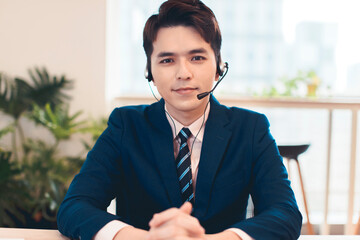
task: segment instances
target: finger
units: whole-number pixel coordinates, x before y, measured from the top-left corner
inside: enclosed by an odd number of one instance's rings
[[[180,210],[184,212],[185,213],[189,214],[190,215],[192,211],[192,204],[189,202],[185,202],[180,208]]]
[[[157,227],[168,221],[176,216],[180,213],[180,209],[176,208],[171,208],[162,212],[154,214],[153,217],[149,223],[149,226],[153,228],[153,227]]]
[[[146,240],[175,240],[179,239],[184,240],[207,240],[206,236],[202,237],[190,237],[184,236],[176,237],[162,238],[158,238],[154,236],[147,235]]]
[[[168,222],[168,224],[173,224],[178,226],[185,230],[186,230],[188,236],[191,236],[196,237],[201,236],[205,234],[205,230],[204,229],[200,224],[200,223],[197,218],[194,217],[189,215],[184,215],[186,216],[180,216],[173,219]]]
[[[151,228],[148,233],[149,237],[148,239],[151,240],[160,240],[173,239],[181,237],[185,237],[187,234],[185,230],[177,227],[173,225],[169,225],[165,224],[165,226],[163,225],[159,227],[155,228]]]
[[[183,227],[183,226],[172,224],[168,221],[167,223],[157,228],[151,228],[149,232],[149,240],[155,240],[182,239],[193,239],[197,238],[201,239],[205,238],[205,232],[200,225],[201,229],[195,230],[195,227],[191,227],[188,229]]]
[[[181,219],[179,222],[180,225],[189,231],[196,235],[203,235],[205,232],[204,228],[200,225],[199,220],[194,217],[190,216],[190,215],[192,211],[192,204],[189,202],[185,202],[180,208],[181,211],[189,215],[189,217],[187,218]]]
[[[197,237],[202,236],[206,233],[205,232],[204,228],[200,225],[199,220],[194,217],[189,215],[182,212],[181,212],[176,216],[175,216],[162,224],[156,227],[153,227],[149,230],[156,230],[170,228],[170,231],[173,231],[175,229],[183,229],[184,232],[185,230],[186,236],[190,236]]]

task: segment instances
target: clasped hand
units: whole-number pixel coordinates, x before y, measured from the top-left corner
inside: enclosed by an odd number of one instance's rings
[[[183,240],[205,240],[205,231],[196,218],[190,215],[192,210],[192,206],[190,202],[186,202],[179,208],[172,208],[164,211],[160,213],[154,214],[153,218],[149,223],[150,229],[147,235],[146,240]]]

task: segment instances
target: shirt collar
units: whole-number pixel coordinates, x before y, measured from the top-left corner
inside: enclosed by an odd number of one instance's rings
[[[169,112],[167,111],[166,102],[165,105],[166,117],[171,127],[173,135],[173,139],[175,139],[178,135],[180,131],[183,127],[188,127],[191,132],[193,137],[197,137],[196,138],[197,141],[202,142],[204,134],[204,132],[205,124],[208,118],[210,110],[210,102],[209,102],[204,115],[200,116],[198,119],[188,126],[183,125],[171,116]]]

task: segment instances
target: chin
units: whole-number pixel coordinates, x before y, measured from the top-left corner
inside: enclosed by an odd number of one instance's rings
[[[178,109],[182,111],[187,112],[194,111],[200,108],[201,106],[201,104],[199,103],[190,103],[188,104],[179,106],[179,108]],[[198,101],[200,100],[195,99]]]

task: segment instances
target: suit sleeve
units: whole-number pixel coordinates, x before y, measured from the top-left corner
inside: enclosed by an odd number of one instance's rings
[[[121,161],[120,148],[122,139],[123,127],[119,110],[114,110],[110,116],[108,123],[108,127],[98,139],[93,149],[88,153],[87,158],[78,175],[76,175],[71,184],[63,202],[60,207],[57,218],[59,231],[66,236],[76,239],[92,239],[95,234],[104,226],[109,222],[113,220],[122,220],[119,216],[109,214],[106,210],[111,201],[115,196],[114,189],[121,189]]]
[[[253,239],[282,240],[290,240],[299,238],[302,222],[302,217],[297,205],[294,194],[290,186],[290,182],[288,178],[287,172],[284,166],[275,141],[271,135],[269,129],[269,123],[267,119],[264,115],[260,115],[257,119],[253,135],[253,146],[252,180],[252,184],[250,192],[254,205],[254,217],[238,223],[232,226],[241,229],[250,235]]]

